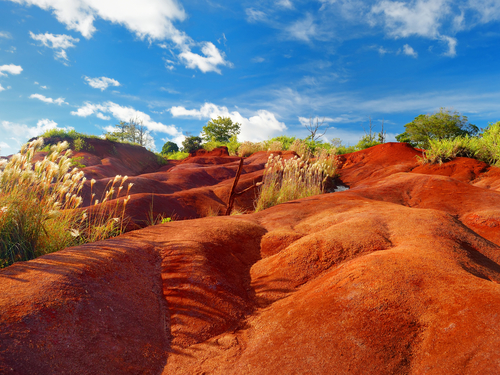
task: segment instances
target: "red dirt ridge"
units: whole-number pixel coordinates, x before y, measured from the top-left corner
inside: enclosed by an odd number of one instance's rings
[[[0,271],[0,374],[404,374],[499,374],[500,370],[500,197],[500,169],[463,157],[441,165],[420,165],[416,157],[422,153],[404,144],[389,143],[341,157],[340,180],[351,189],[288,202],[254,214],[204,218],[204,210],[223,210],[240,159],[225,155],[199,155],[144,171],[139,168],[144,159],[138,154],[128,160],[102,161],[116,157],[94,154],[101,162],[83,169],[89,176],[101,174],[96,184],[102,188],[116,168],[127,168],[134,184],[128,213],[139,223],[153,196],[154,212],[174,213],[185,219],[132,231],[113,239],[67,249],[27,262],[20,262]],[[263,151],[245,159],[238,191],[260,180],[268,154]],[[237,208],[251,210],[254,191],[237,199]]]

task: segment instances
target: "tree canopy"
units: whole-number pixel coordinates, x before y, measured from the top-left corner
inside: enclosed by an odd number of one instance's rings
[[[196,136],[187,136],[182,143],[184,153],[185,152],[192,153],[200,148],[201,148],[202,139],[200,137]]]
[[[405,125],[405,132],[396,136],[396,139],[400,142],[406,142],[415,147],[428,148],[430,139],[452,139],[461,136],[476,136],[479,130],[477,126],[469,123],[467,117],[461,115],[457,111],[453,112],[442,107],[438,112],[428,115],[419,115],[411,122]]]
[[[155,149],[154,140],[147,128],[143,123],[142,120],[132,118],[128,122],[120,121],[120,123],[115,126],[114,131],[105,132],[105,136],[109,139],[118,141],[123,142],[127,142],[134,143],[149,149]]]
[[[177,144],[173,142],[169,141],[168,141],[163,145],[161,153],[165,155],[174,152],[178,152],[179,150],[179,148]]]
[[[212,141],[227,143],[230,141],[231,137],[238,135],[240,132],[241,124],[232,121],[231,118],[218,116],[218,119],[211,119],[206,126],[203,127],[203,132],[202,136],[203,140],[208,141]]]

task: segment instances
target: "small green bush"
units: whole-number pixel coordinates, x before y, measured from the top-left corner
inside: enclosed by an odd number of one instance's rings
[[[182,160],[188,157],[190,153],[186,152],[178,151],[180,152],[176,152],[165,155],[163,156],[168,160]]]
[[[433,139],[429,140],[429,146],[420,159],[421,163],[443,163],[457,157],[465,157],[474,158],[492,165],[500,166],[500,121],[489,125],[478,137],[472,137],[467,135],[457,137],[453,139]]]

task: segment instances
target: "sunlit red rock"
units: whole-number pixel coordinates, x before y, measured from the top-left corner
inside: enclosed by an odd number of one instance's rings
[[[71,248],[30,261],[16,264],[0,271],[0,372],[23,374],[139,374],[500,374],[500,204],[500,175],[497,168],[464,158],[440,165],[420,165],[416,157],[422,153],[404,144],[391,143],[343,156],[340,179],[351,188],[347,191],[311,197],[279,205],[258,213],[177,221],[133,231],[107,241]],[[139,216],[149,209],[149,196],[154,195],[154,206],[165,212],[175,209],[186,218],[201,216],[210,205],[223,209],[240,159],[227,156],[196,156],[182,163],[177,162],[128,178],[133,182],[130,214]],[[258,153],[246,159],[238,191],[261,179],[267,153]],[[254,191],[239,201],[240,206],[251,210]]]

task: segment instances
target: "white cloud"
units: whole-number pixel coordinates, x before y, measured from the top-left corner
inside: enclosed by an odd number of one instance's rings
[[[6,90],[0,83],[0,92],[4,91],[5,90]]]
[[[292,9],[294,8],[293,3],[289,0],[278,0],[276,3],[277,5],[285,8]]]
[[[254,116],[247,118],[243,117],[238,111],[229,112],[228,108],[223,106],[219,107],[212,103],[205,103],[199,110],[195,109],[188,110],[184,107],[178,106],[171,107],[169,110],[173,117],[188,117],[202,119],[206,119],[217,118],[218,116],[225,117],[230,117],[233,121],[241,124],[241,132],[237,138],[241,141],[260,141],[271,138],[287,129],[284,123],[277,120],[274,114],[266,110],[258,110]]]
[[[436,38],[439,34],[438,29],[440,25],[440,18],[447,13],[448,4],[446,0],[418,0],[409,4],[404,2],[383,0],[376,4],[372,9],[372,13],[377,14],[383,14],[386,28],[391,36],[398,37],[407,37],[413,35],[417,35]]]
[[[103,113],[110,113],[116,120],[128,122],[132,119],[142,122],[147,128],[150,131],[165,133],[175,137],[181,134],[174,125],[165,125],[159,122],[153,121],[149,115],[130,107],[121,106],[115,103],[109,101],[102,104],[94,104],[87,102],[76,111],[72,111],[70,114],[81,117],[87,117],[94,114],[99,118],[106,120],[110,119],[109,117],[104,115]]]
[[[251,60],[256,63],[261,63],[265,61],[266,60],[262,57],[255,57]]]
[[[23,144],[31,138],[38,136],[44,133],[45,131],[53,129],[62,129],[68,131],[74,128],[69,127],[59,128],[56,122],[48,119],[42,119],[38,121],[36,126],[29,126],[25,124],[20,124],[7,121],[2,121],[0,124],[0,128],[3,136],[6,136],[3,139],[7,144],[6,148],[17,149]]]
[[[204,73],[212,71],[221,74],[221,70],[217,67],[220,65],[225,66],[232,66],[232,64],[224,59],[224,54],[221,54],[214,44],[210,42],[203,42],[202,52],[204,56],[199,55],[187,50],[179,54],[179,58],[186,63],[186,67],[192,69],[198,68]]]
[[[179,94],[180,92],[170,88],[161,87],[160,90],[163,91],[164,91],[171,94]]]
[[[104,91],[107,87],[112,86],[120,86],[120,84],[117,80],[110,78],[104,77],[96,78],[92,78],[85,76],[84,77],[84,78],[91,87]]]
[[[67,29],[78,31],[87,39],[91,37],[96,30],[93,22],[99,18],[112,23],[122,25],[142,40],[146,39],[150,42],[157,41],[170,40],[183,56],[178,56],[187,63],[189,68],[202,68],[206,71],[220,72],[214,65],[230,66],[229,62],[225,61],[220,52],[214,47],[209,46],[209,42],[196,43],[186,33],[179,30],[173,25],[173,21],[183,21],[186,17],[185,11],[177,0],[108,0],[104,1],[92,0],[10,0],[23,5],[35,5],[45,10],[51,10],[56,17],[58,21],[66,25]],[[57,59],[67,60],[66,49],[73,46],[60,47],[55,53]],[[200,44],[205,57],[191,52],[191,48]],[[167,65],[167,69],[172,69],[173,65]],[[163,42],[160,46],[167,46]],[[75,38],[72,42],[78,42]]]
[[[96,114],[96,118],[97,117],[103,120],[109,120],[111,119],[110,116],[107,116],[99,112],[97,112]]]
[[[263,11],[257,10],[253,8],[248,8],[244,11],[246,12],[248,22],[260,22],[265,21],[267,20],[267,16]]]
[[[480,18],[480,22],[487,23],[493,21],[498,21],[500,18],[500,3],[496,0],[468,0],[468,5],[471,9],[475,10]]]
[[[345,122],[345,118],[343,117],[332,118],[328,117],[319,117],[317,116],[313,118],[299,117],[298,116],[299,121],[303,126],[310,125],[311,123],[315,124],[317,123],[325,125],[332,122]]]
[[[418,54],[410,45],[406,44],[403,47],[403,53],[406,55],[416,58],[418,57]]]
[[[308,42],[313,38],[316,38],[318,35],[318,29],[311,14],[307,14],[305,18],[297,21],[291,25],[286,28],[286,33],[289,38],[298,40]]]
[[[8,72],[10,74],[16,75],[20,74],[23,70],[21,66],[19,66],[12,64],[8,64],[10,65],[1,65],[0,68],[0,76],[6,76]]]
[[[15,53],[16,51],[16,47],[12,46],[8,49],[4,51],[10,53]]]
[[[383,56],[384,55],[388,53],[389,53],[391,52],[382,46],[379,46],[377,49],[378,53]]]
[[[58,21],[66,25],[67,29],[78,31],[86,38],[90,38],[95,31],[94,21],[98,18],[124,26],[140,38],[155,40],[183,38],[183,33],[179,32],[171,23],[175,20],[184,20],[186,16],[182,6],[176,0],[108,0],[104,1],[90,0],[10,0],[25,5],[35,5],[45,10],[52,10]]]
[[[68,35],[63,34],[59,35],[47,33],[43,34],[35,34],[30,31],[31,38],[37,41],[41,42],[42,45],[49,48],[54,49],[55,58],[59,60],[68,60],[66,52],[66,49],[70,48],[75,47],[75,43],[79,42],[79,38],[74,38]]]
[[[11,39],[12,37],[10,33],[8,32],[0,32],[0,38],[2,38]]]
[[[419,0],[409,3],[397,1],[382,0],[371,8],[371,15],[376,16],[380,15],[385,28],[390,36],[396,38],[404,38],[412,36],[419,36],[446,42],[448,45],[448,50],[444,55],[453,57],[456,56],[456,48],[457,40],[449,36],[443,35],[440,30],[443,26],[444,21],[453,11],[448,0]],[[455,28],[460,22],[460,28],[463,21],[463,12],[459,16],[455,17]],[[404,52],[407,54],[406,46]],[[414,54],[409,55],[416,57]]]
[[[36,99],[40,100],[46,103],[56,104],[60,105],[64,104],[68,104],[68,103],[64,101],[64,98],[60,98],[54,99],[43,96],[45,95],[37,94],[33,94],[28,98]]]
[[[456,55],[456,50],[457,40],[454,38],[447,36],[442,36],[440,39],[446,43],[448,44],[448,52],[444,53],[444,55],[452,57],[455,57]]]

